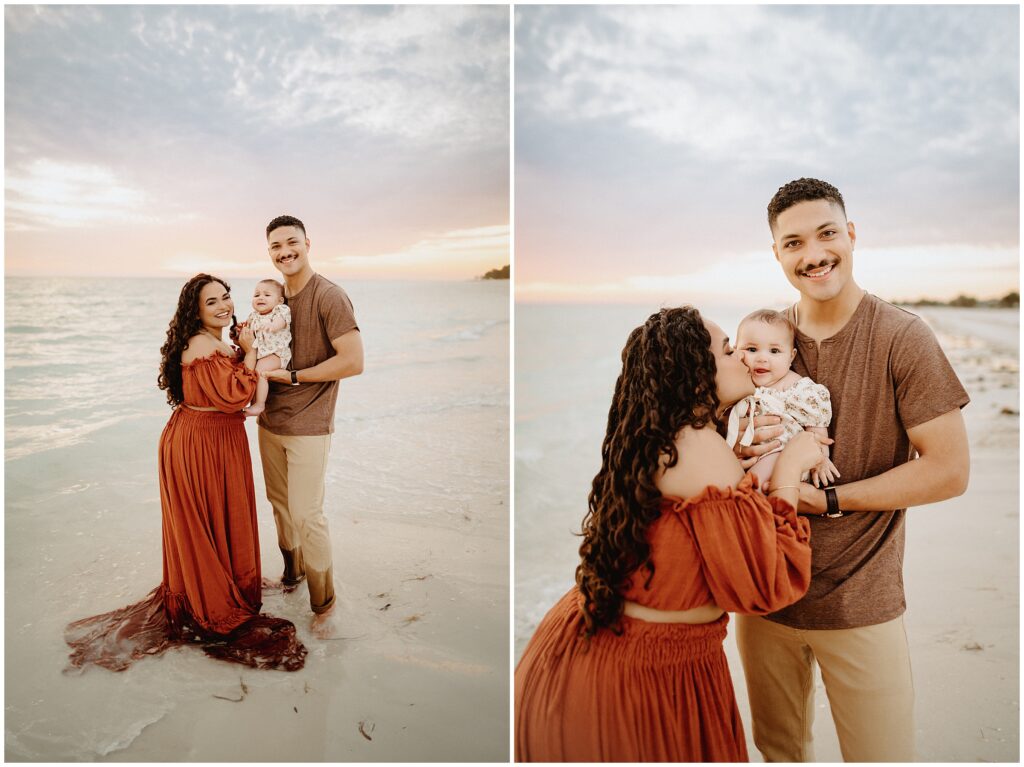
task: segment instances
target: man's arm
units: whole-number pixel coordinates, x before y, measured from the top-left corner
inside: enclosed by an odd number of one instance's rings
[[[361,374],[363,370],[363,350],[360,331],[352,330],[331,341],[335,351],[334,355],[318,365],[297,371],[297,378],[300,383],[323,382],[339,380]],[[291,371],[278,369],[265,373],[268,380],[291,384]]]
[[[873,511],[899,509],[936,502],[961,495],[967,488],[970,466],[969,448],[963,416],[958,408],[908,430],[907,435],[919,454],[919,458],[896,467],[874,477],[838,486],[836,492],[839,507],[844,511]],[[799,512],[821,515],[826,509],[825,492],[806,483],[801,483]]]

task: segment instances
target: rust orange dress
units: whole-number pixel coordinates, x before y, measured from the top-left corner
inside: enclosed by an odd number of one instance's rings
[[[620,633],[601,628],[588,642],[581,637],[580,595],[574,587],[545,615],[515,670],[515,757],[517,761],[747,761],[745,740],[723,646],[729,615],[707,624],[654,623],[623,616]],[[663,496],[660,516],[647,530],[655,572],[647,584],[646,571],[635,574],[623,594],[626,599],[660,610],[686,610],[712,603],[729,612],[766,614],[797,601],[806,591],[810,578],[809,524],[786,502],[760,494],[748,473],[734,490],[709,487],[689,500]]]
[[[65,637],[72,649],[71,668],[93,663],[118,671],[128,667],[134,660],[186,642],[200,644],[208,655],[261,668],[302,669],[306,652],[289,621],[260,614],[262,582],[252,465],[241,409],[252,399],[258,375],[244,366],[240,359],[216,353],[182,365],[184,404],[176,407],[159,440],[159,478],[162,513],[163,577],[161,585],[140,602],[109,613],[80,620],[67,626]],[[217,407],[217,411],[198,411],[186,406]]]

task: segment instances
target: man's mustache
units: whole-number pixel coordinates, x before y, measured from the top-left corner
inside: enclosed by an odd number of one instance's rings
[[[804,276],[807,272],[827,266],[834,266],[840,262],[840,258],[826,258],[817,264],[808,266],[802,269],[798,269],[796,273],[800,276]]]

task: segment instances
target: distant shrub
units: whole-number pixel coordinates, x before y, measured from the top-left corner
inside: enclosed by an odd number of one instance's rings
[[[481,279],[510,279],[510,265],[506,265],[498,269],[493,269],[487,272]]]
[[[949,305],[956,307],[976,307],[978,303],[977,299],[971,296],[968,296],[961,294],[951,301]]]

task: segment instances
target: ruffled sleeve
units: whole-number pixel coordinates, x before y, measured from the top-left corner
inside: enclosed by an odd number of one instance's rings
[[[291,323],[291,314],[290,307],[286,304],[282,303],[275,306],[271,312],[271,316],[280,316],[287,322],[289,327]]]
[[[832,413],[830,394],[827,388],[805,377],[792,387],[790,391],[786,393],[786,412],[790,415],[802,426],[819,426],[826,427],[831,423]]]
[[[206,402],[188,403],[200,406],[212,406],[226,413],[238,412],[250,402],[255,391],[258,375],[254,370],[249,370],[242,362],[220,353],[215,353],[209,356],[197,359],[184,365]]]
[[[767,614],[794,603],[804,595],[809,585],[811,568],[810,527],[808,520],[798,517],[793,507],[781,499],[765,497],[755,488],[753,474],[746,474],[736,489],[708,487],[698,496],[678,503],[674,509],[689,527],[701,556],[703,574],[716,604],[726,611],[753,614]]]

